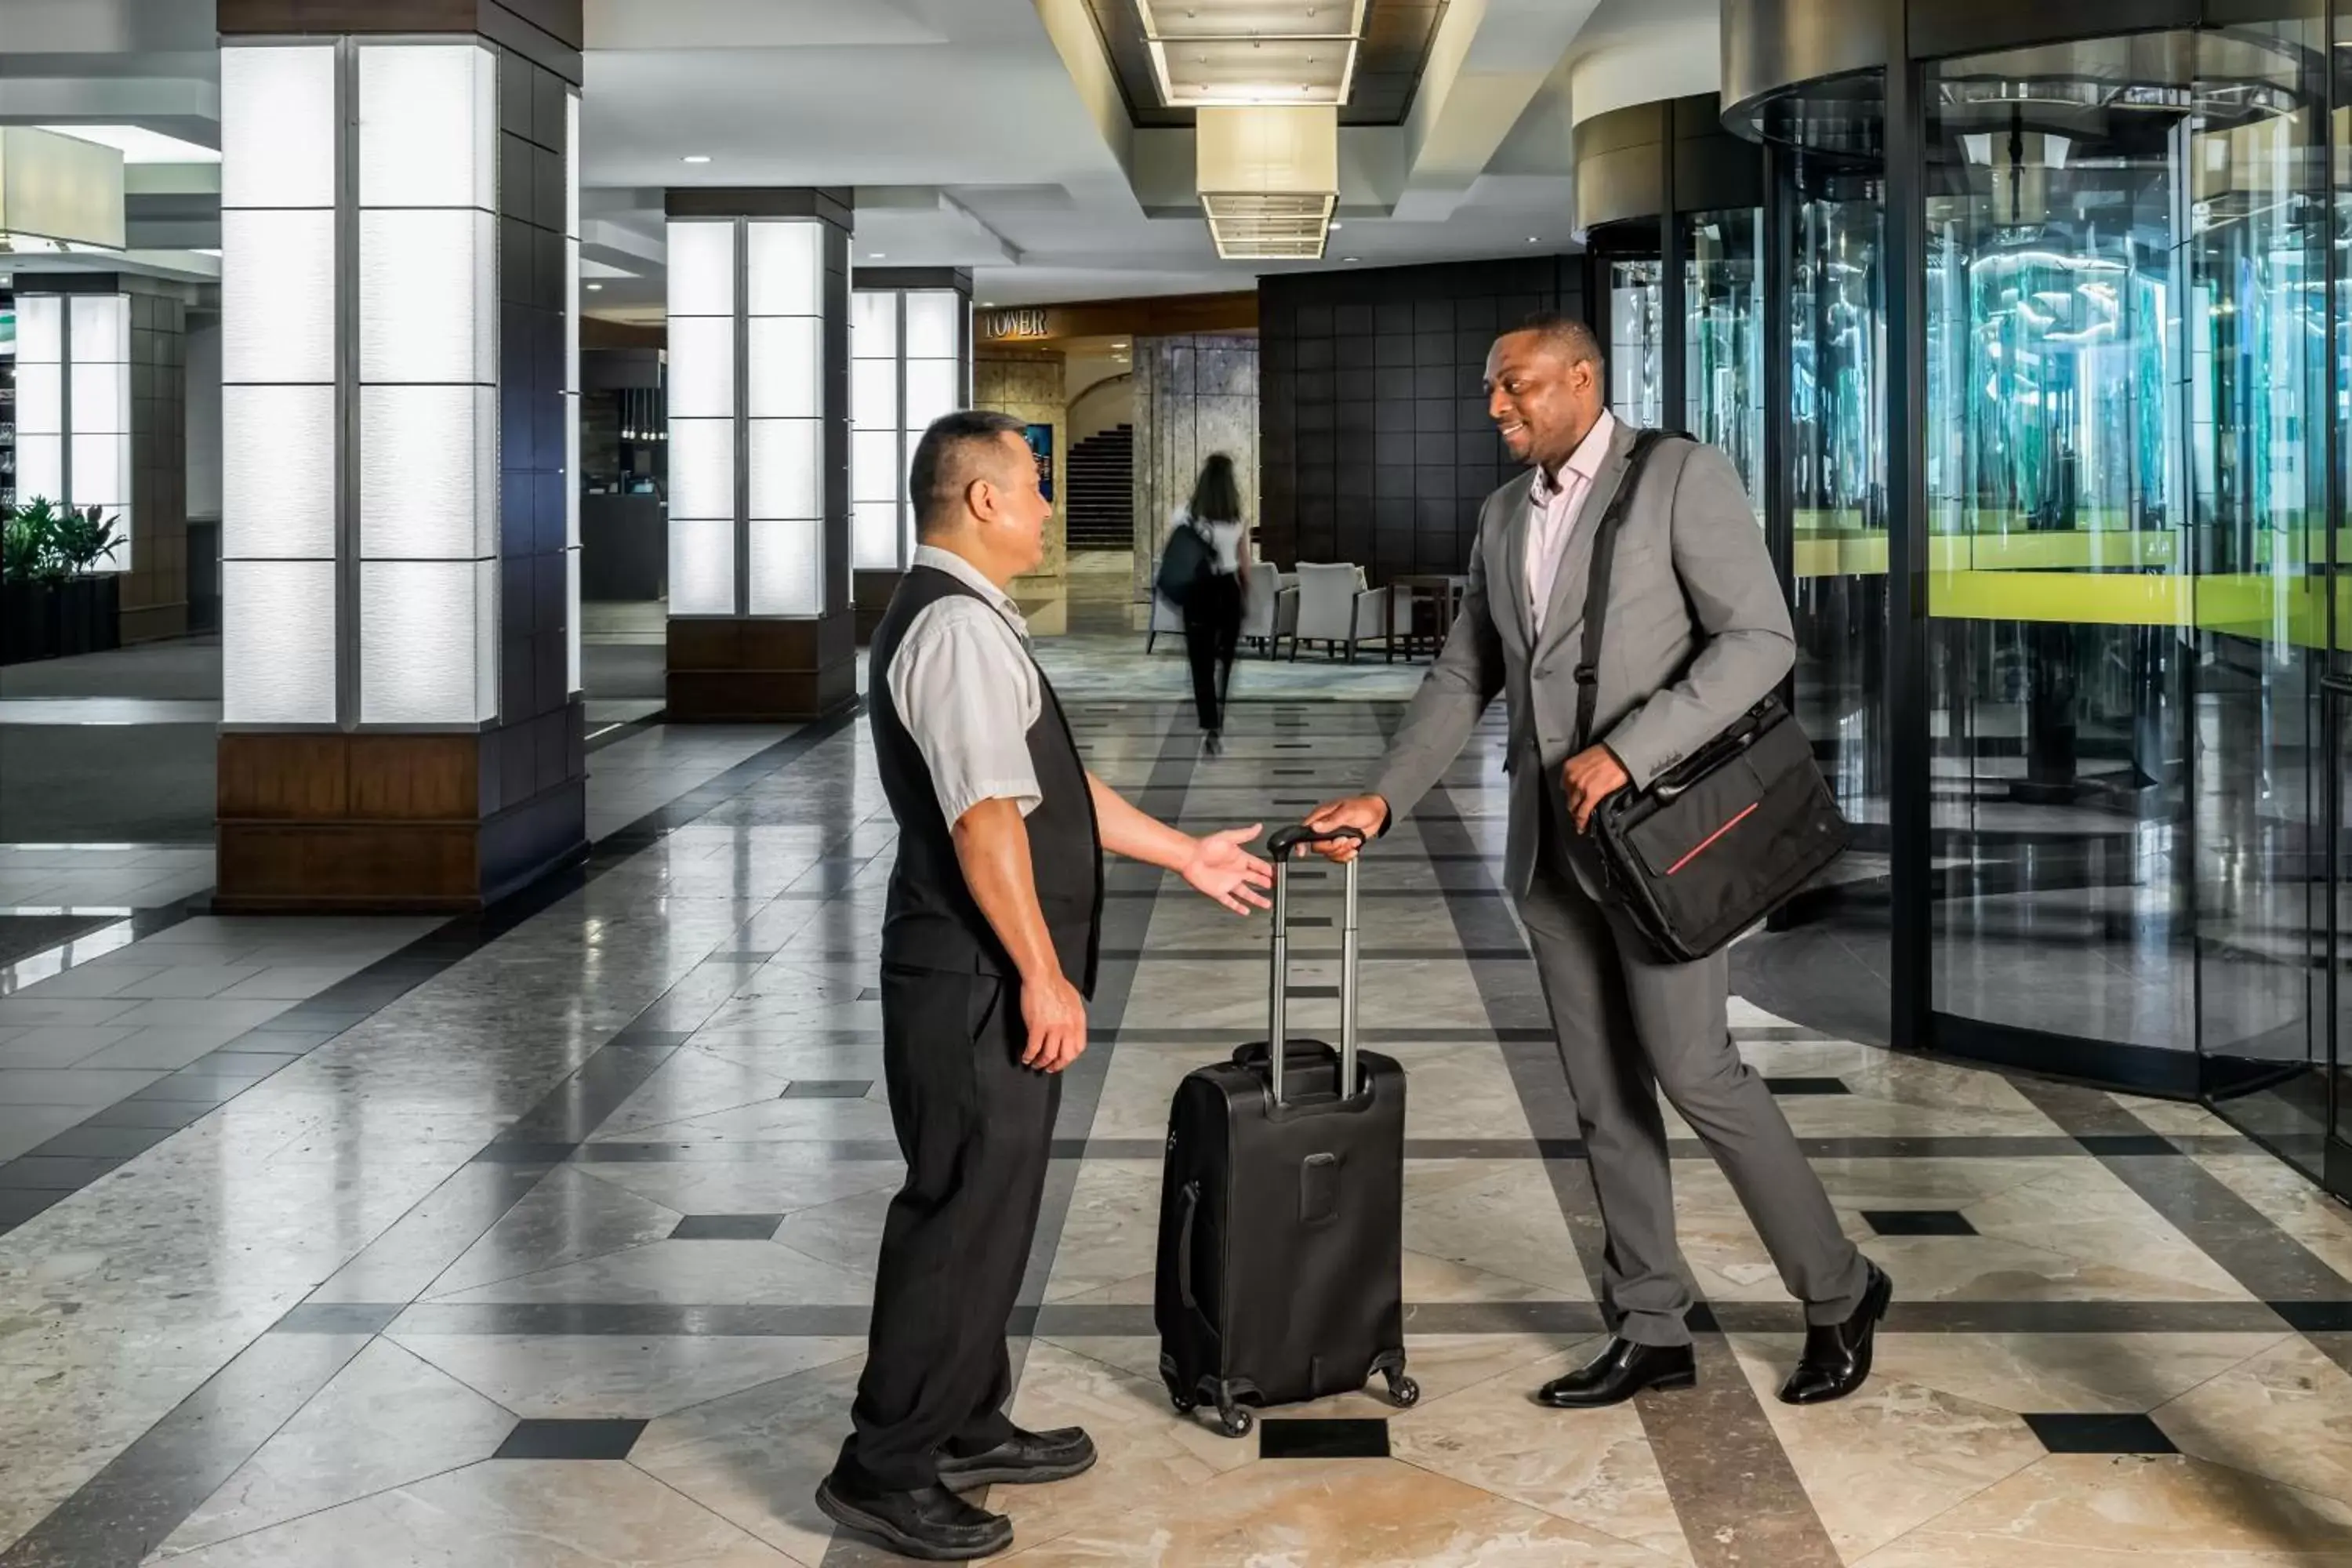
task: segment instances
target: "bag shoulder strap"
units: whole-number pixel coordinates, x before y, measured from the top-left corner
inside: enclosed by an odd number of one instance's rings
[[[1634,496],[1650,454],[1668,439],[1692,440],[1685,432],[1644,427],[1634,434],[1624,473],[1616,492],[1596,525],[1582,632],[1581,652],[1574,672],[1579,689],[1575,731],[1577,750],[1590,745],[1597,710],[1598,676],[1616,542],[1626,510]]]

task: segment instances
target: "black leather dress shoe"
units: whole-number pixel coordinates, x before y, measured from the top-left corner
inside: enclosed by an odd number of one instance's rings
[[[1675,1389],[1692,1387],[1696,1382],[1695,1357],[1690,1345],[1665,1347],[1649,1346],[1612,1338],[1603,1351],[1584,1367],[1544,1385],[1535,1396],[1538,1403],[1559,1409],[1598,1408],[1622,1403],[1648,1388]]]
[[[999,1484],[1036,1484],[1067,1479],[1085,1472],[1095,1464],[1097,1451],[1085,1430],[1069,1426],[1035,1434],[1017,1429],[1012,1438],[981,1453],[966,1457],[942,1453],[938,1467],[942,1485],[960,1491]]]
[[[820,1510],[840,1525],[877,1539],[901,1555],[925,1561],[968,1561],[1003,1552],[1013,1542],[1011,1521],[967,1503],[942,1484],[908,1491],[883,1489],[837,1471],[818,1485],[815,1500]]]
[[[1800,1363],[1778,1393],[1780,1400],[1793,1405],[1819,1404],[1837,1400],[1853,1393],[1865,1382],[1871,1371],[1874,1333],[1891,1301],[1891,1278],[1874,1264],[1868,1266],[1868,1282],[1861,1305],[1843,1322],[1809,1327]]]

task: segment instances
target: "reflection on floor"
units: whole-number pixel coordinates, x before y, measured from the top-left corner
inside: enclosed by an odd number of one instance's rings
[[[873,965],[893,837],[862,731],[854,722],[792,732],[645,731],[597,755],[604,846],[586,884],[484,921],[185,921],[0,998],[0,1077],[57,1082],[45,1131],[1,1174],[0,1345],[0,1565],[545,1568],[595,1564],[857,1565],[880,1555],[830,1533],[808,1500],[846,1417],[883,1208],[899,1169],[881,1095]],[[1848,1404],[1798,1412],[1769,1397],[1801,1327],[1730,1192],[1677,1124],[1681,1237],[1707,1304],[1700,1388],[1595,1415],[1543,1413],[1525,1394],[1594,1342],[1596,1240],[1573,1115],[1498,871],[1502,797],[1491,725],[1421,814],[1381,844],[1365,870],[1367,1026],[1410,1071],[1406,1284],[1416,1409],[1353,1395],[1278,1415],[1379,1425],[1311,1430],[1374,1458],[1271,1458],[1295,1428],[1232,1442],[1171,1411],[1158,1383],[1149,1299],[1160,1139],[1176,1079],[1263,1029],[1264,932],[1131,868],[1115,875],[1092,1047],[1074,1070],[1020,1333],[1019,1419],[1089,1426],[1105,1460],[1078,1482],[993,1496],[1016,1521],[1018,1561],[1045,1564],[1691,1564],[1695,1568],[2033,1568],[2097,1553],[2179,1567],[2352,1564],[2352,1217],[2202,1112],[1888,1056],[1736,1005],[1741,1049],[1775,1079],[1849,1230],[1900,1284],[1875,1381]],[[1398,710],[1369,701],[1244,703],[1221,758],[1202,758],[1181,705],[1130,698],[1073,705],[1093,766],[1155,810],[1200,826],[1281,817],[1359,779]],[[1306,931],[1295,981],[1301,1027],[1330,1027],[1336,959]],[[1336,884],[1310,874],[1297,886],[1302,913],[1329,915]],[[171,1034],[205,1007],[227,1041]],[[126,1045],[138,1068],[89,1065]]]

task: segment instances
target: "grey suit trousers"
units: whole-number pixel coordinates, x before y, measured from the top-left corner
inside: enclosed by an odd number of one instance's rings
[[[1846,1236],[1767,1084],[1740,1058],[1727,1028],[1728,960],[1723,952],[1690,964],[1662,962],[1632,927],[1585,894],[1566,864],[1549,812],[1530,891],[1519,900],[1585,1142],[1606,1237],[1602,1310],[1612,1331],[1633,1342],[1660,1346],[1686,1344],[1692,1290],[1680,1268],[1665,1131],[1657,1098],[1660,1089],[1711,1151],[1763,1241],[1790,1294],[1804,1303],[1809,1324],[1842,1322],[1859,1307],[1868,1281],[1864,1259]]]

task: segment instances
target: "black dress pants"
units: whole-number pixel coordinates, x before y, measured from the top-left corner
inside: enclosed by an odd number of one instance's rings
[[[1013,1391],[1006,1333],[1036,1229],[1062,1079],[1020,1065],[1027,1037],[1015,981],[974,973],[885,967],[881,985],[887,1086],[893,1123],[908,1171],[887,1215],[880,1252],[868,1352],[840,1464],[887,1489],[913,1489],[936,1484],[939,1452],[978,1453],[1008,1439],[1013,1429],[1003,1408]]]
[[[1216,732],[1222,730],[1224,701],[1236,656],[1243,609],[1242,587],[1238,576],[1212,574],[1194,584],[1183,610],[1185,641],[1200,726],[1204,731]]]

